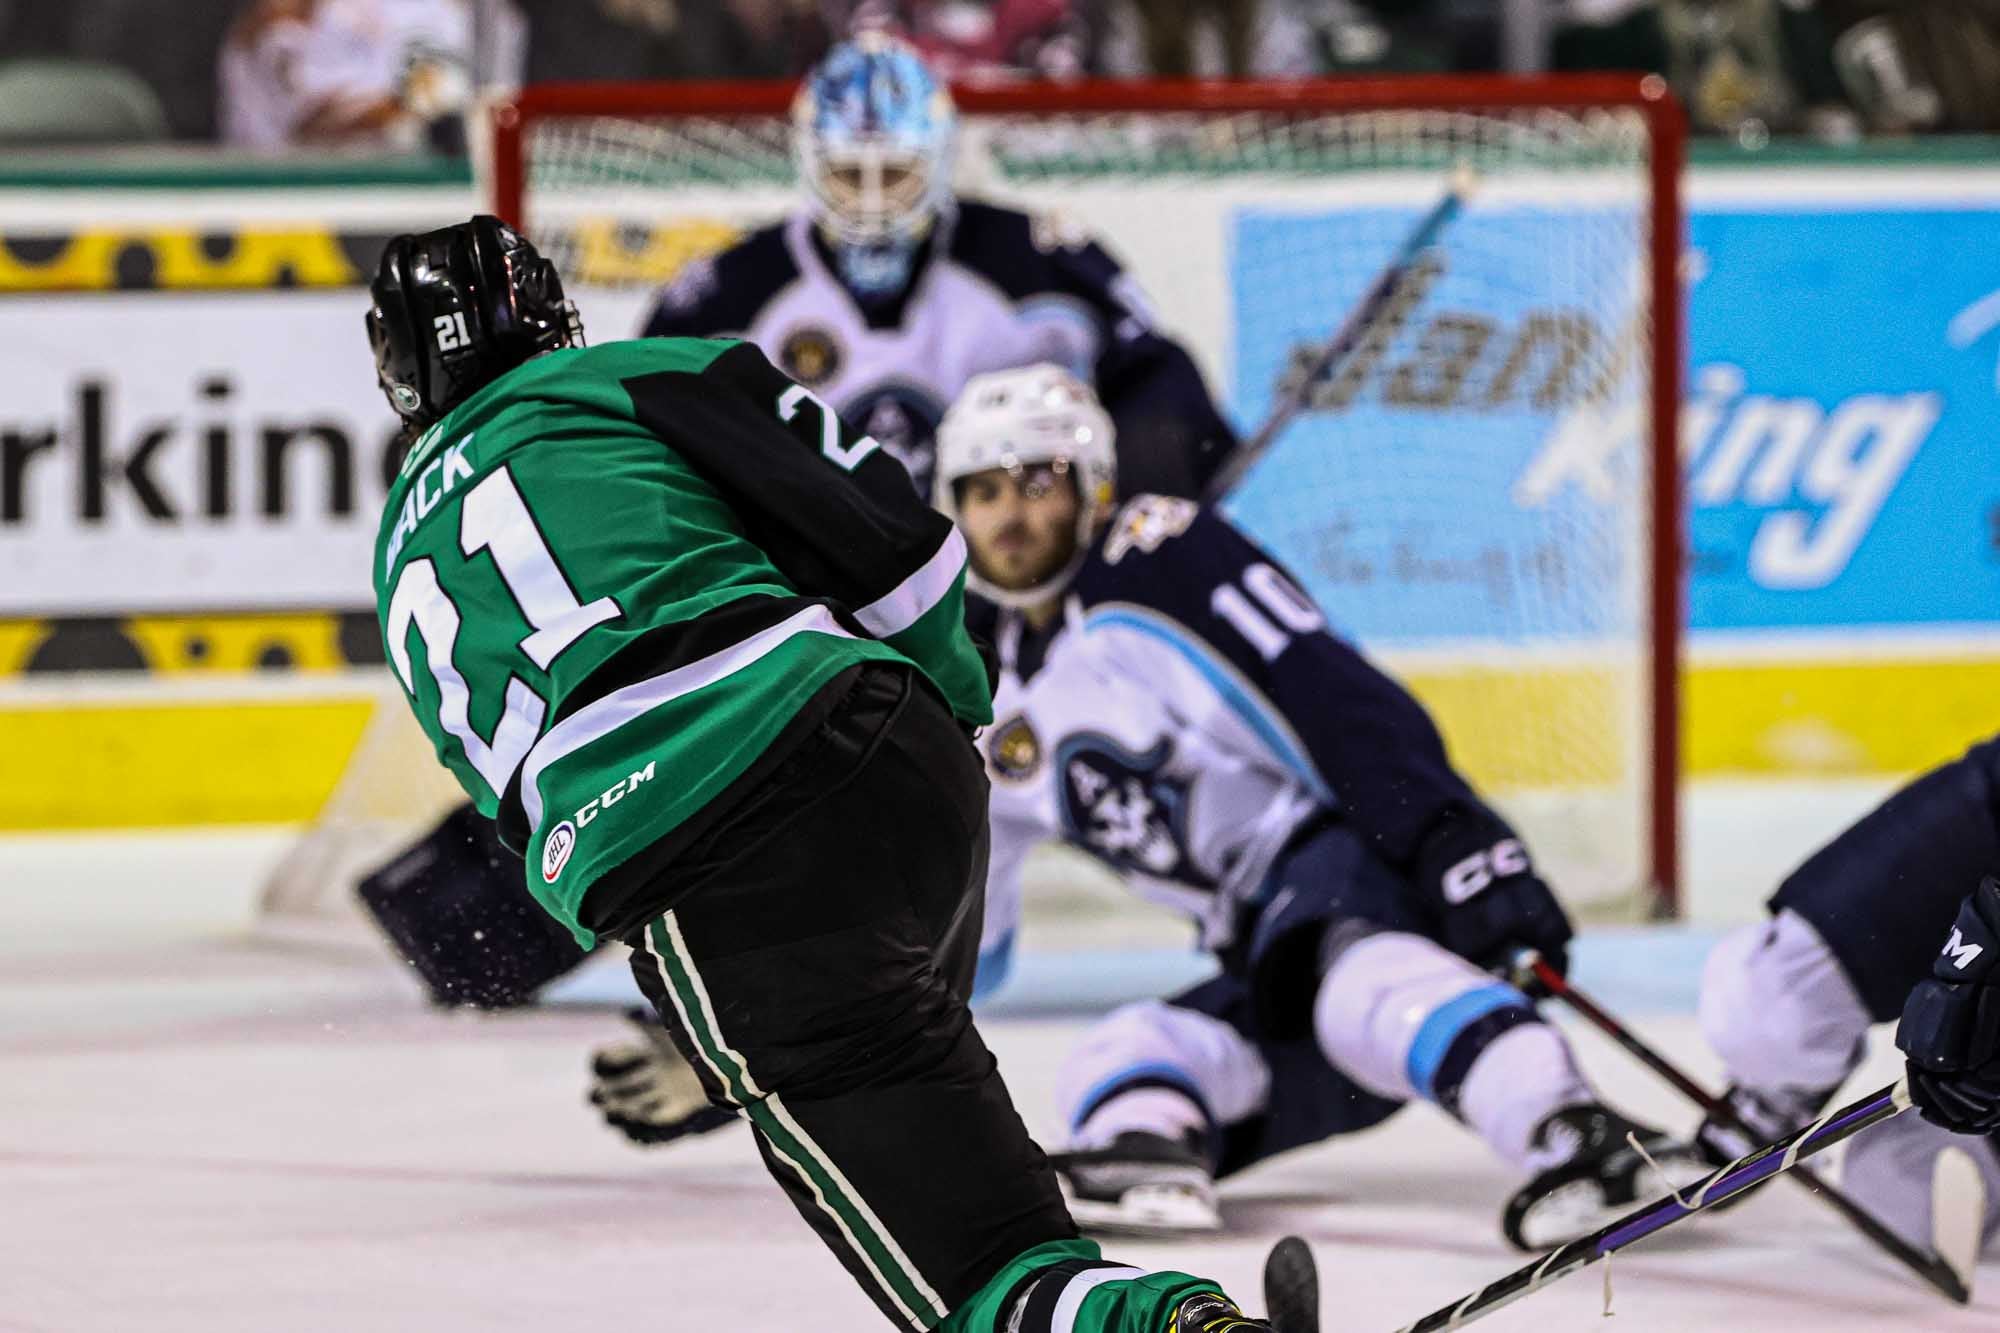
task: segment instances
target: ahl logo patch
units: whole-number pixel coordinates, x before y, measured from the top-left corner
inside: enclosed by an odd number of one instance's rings
[[[575,847],[577,836],[576,827],[572,822],[565,820],[552,829],[545,840],[542,858],[542,874],[546,883],[553,884],[558,880]]]

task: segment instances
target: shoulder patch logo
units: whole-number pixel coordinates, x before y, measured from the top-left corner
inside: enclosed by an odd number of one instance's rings
[[[842,363],[841,349],[830,331],[815,325],[805,325],[789,333],[781,344],[778,359],[780,368],[790,377],[809,388],[823,385],[837,375]]]
[[[1025,715],[1017,715],[995,726],[987,745],[990,764],[997,777],[1016,782],[1029,779],[1039,767],[1043,756],[1041,742]]]
[[[1036,248],[1044,253],[1081,250],[1091,242],[1090,233],[1074,218],[1059,211],[1035,214],[1031,219],[1031,239]]]
[[[1186,531],[1198,513],[1198,505],[1193,501],[1156,495],[1140,495],[1129,501],[1116,517],[1104,548],[1104,558],[1107,564],[1115,564],[1134,549],[1150,554],[1166,541]]]
[[[545,883],[553,884],[559,879],[575,847],[577,837],[576,826],[568,820],[564,820],[553,828],[544,840],[541,871]]]

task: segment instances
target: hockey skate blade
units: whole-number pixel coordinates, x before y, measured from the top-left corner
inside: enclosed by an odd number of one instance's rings
[[[1264,1274],[1264,1290],[1267,1319],[1277,1333],[1319,1333],[1319,1283],[1315,1260],[1307,1243],[1296,1235],[1280,1239],[1267,1258]]]
[[[1164,1236],[1218,1231],[1222,1224],[1214,1200],[1180,1187],[1137,1186],[1127,1190],[1115,1201],[1077,1199],[1064,1189],[1065,1200],[1074,1221],[1085,1231],[1113,1235]]]
[[[1986,1189],[1978,1165],[1966,1150],[1950,1146],[1939,1153],[1934,1163],[1932,1189],[1932,1237],[1935,1253],[1957,1279],[1962,1292],[1950,1293],[1961,1304],[1970,1304],[1986,1209]]]

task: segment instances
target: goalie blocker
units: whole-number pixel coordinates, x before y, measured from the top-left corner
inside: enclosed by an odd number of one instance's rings
[[[439,1005],[499,1009],[528,1004],[543,986],[573,970],[589,955],[528,895],[522,859],[501,844],[494,824],[468,805],[455,809],[420,839],[362,880],[355,891],[364,909],[401,957],[422,979],[432,1000]]]

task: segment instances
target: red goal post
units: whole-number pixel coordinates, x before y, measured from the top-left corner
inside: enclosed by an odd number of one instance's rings
[[[1607,74],[1547,76],[1420,76],[1274,83],[1132,82],[1041,83],[953,89],[967,126],[983,123],[1209,123],[1213,132],[1194,135],[1195,152],[1242,151],[1253,126],[1278,127],[1340,121],[1353,126],[1351,142],[1379,151],[1379,127],[1421,122],[1471,126],[1468,152],[1507,151],[1507,136],[1477,129],[1482,124],[1522,127],[1524,136],[1558,120],[1583,125],[1614,120],[1630,129],[1633,187],[1643,196],[1632,241],[1633,282],[1643,285],[1645,374],[1634,405],[1641,410],[1645,480],[1637,558],[1643,565],[1634,636],[1644,638],[1639,669],[1644,752],[1629,777],[1639,788],[1637,903],[1650,915],[1675,915],[1679,899],[1679,724],[1684,531],[1676,447],[1685,353],[1682,288],[1684,119],[1664,81],[1655,76]],[[494,212],[537,235],[537,197],[630,184],[634,212],[672,211],[676,188],[670,180],[651,181],[629,154],[652,151],[677,163],[663,177],[688,168],[685,154],[716,151],[714,134],[648,151],[621,140],[612,149],[592,149],[579,132],[561,168],[538,188],[537,143],[561,140],[564,122],[582,125],[754,127],[758,160],[743,169],[766,188],[783,173],[778,157],[794,86],[788,83],[610,84],[532,86],[491,108],[490,196]],[[1145,223],[1111,239],[1120,253],[1144,245]],[[694,179],[711,194],[726,172],[695,164]],[[1140,279],[1156,290],[1168,281],[1135,261]],[[1193,167],[1190,188],[1203,188],[1212,162]],[[1157,217],[1152,227],[1171,231],[1178,218]],[[606,152],[600,178],[590,152]],[[1342,312],[1330,310],[1325,323],[1330,332]],[[1428,162],[1442,179],[1445,161]]]

